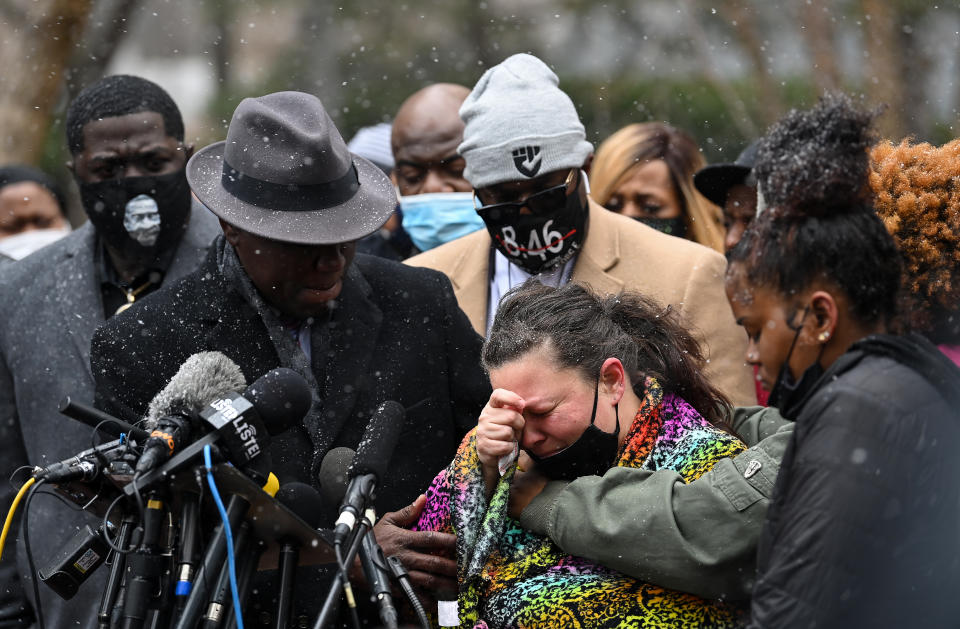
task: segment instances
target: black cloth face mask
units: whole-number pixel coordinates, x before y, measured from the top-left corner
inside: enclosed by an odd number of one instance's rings
[[[536,274],[564,263],[575,255],[582,246],[585,236],[588,214],[587,205],[581,201],[578,189],[567,195],[567,183],[537,193],[518,203],[502,203],[478,208],[478,212],[483,220],[496,248],[512,263],[532,274]],[[519,213],[523,206],[531,211],[527,214]]]
[[[822,346],[815,362],[805,369],[798,380],[794,378],[788,366],[789,361],[802,328],[803,322],[809,311],[809,306],[806,306],[800,325],[797,329],[786,358],[781,366],[776,380],[771,390],[768,401],[769,406],[777,408],[785,418],[795,420],[800,408],[800,403],[804,401],[808,393],[813,390],[825,371],[819,360],[826,345]]]
[[[641,217],[633,217],[638,221],[663,233],[682,238],[686,238],[687,234],[686,222],[682,216],[671,218]]]
[[[595,420],[598,401],[599,382],[593,404],[590,424],[577,440],[562,450],[547,457],[539,457],[529,451],[527,453],[536,464],[536,468],[550,479],[559,480],[572,480],[583,476],[602,475],[613,466],[619,449],[619,439],[620,425],[617,405],[615,406],[616,426],[612,433],[607,433],[595,426]]]
[[[151,260],[162,253],[175,247],[186,230],[191,207],[191,196],[184,169],[176,172],[158,176],[111,179],[93,183],[77,181],[84,209],[101,239],[124,256],[139,260]]]

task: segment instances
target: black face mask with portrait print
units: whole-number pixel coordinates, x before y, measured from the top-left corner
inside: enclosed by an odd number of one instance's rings
[[[190,189],[186,179],[185,169],[165,175],[112,179],[96,182],[77,181],[84,210],[100,238],[127,259],[149,261],[176,246],[186,230],[192,204]],[[126,210],[131,201],[146,207],[155,204],[159,220],[159,228],[152,238],[136,238],[137,233],[129,230],[131,213]]]

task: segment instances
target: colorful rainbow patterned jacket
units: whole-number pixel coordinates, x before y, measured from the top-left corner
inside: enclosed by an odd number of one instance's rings
[[[509,489],[516,467],[515,463],[501,478],[490,502],[486,501],[474,430],[464,438],[452,463],[435,478],[427,492],[427,504],[415,529],[450,532],[457,534],[458,608],[460,627],[484,629],[558,627],[596,628],[621,627],[673,627],[722,628],[739,626],[742,608],[647,584],[579,557],[567,555],[549,540],[526,531],[507,515]],[[688,482],[701,476],[719,460],[742,452],[746,447],[734,437],[713,426],[680,397],[664,393],[656,381],[648,377],[642,402],[619,454],[617,465],[651,470],[672,469]]]

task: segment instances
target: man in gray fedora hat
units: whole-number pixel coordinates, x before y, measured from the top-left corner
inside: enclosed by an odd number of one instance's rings
[[[310,383],[313,395],[312,407],[302,422],[273,436],[273,471],[281,482],[300,481],[318,485],[318,469],[323,458],[333,447],[357,448],[373,410],[384,400],[397,400],[408,410],[387,476],[377,489],[377,512],[388,512],[375,531],[386,553],[399,555],[423,590],[453,585],[456,564],[442,555],[453,548],[453,536],[408,531],[424,502],[419,494],[452,457],[463,435],[473,426],[491,391],[479,359],[482,341],[458,306],[448,279],[439,273],[355,253],[355,241],[379,229],[398,202],[389,178],[373,164],[351,153],[317,97],[299,92],[282,92],[243,100],[234,113],[226,139],[198,151],[188,164],[187,176],[194,194],[219,217],[223,232],[199,270],[102,326],[93,341],[91,360],[97,379],[97,403],[100,408],[133,421],[143,416],[148,403],[192,353],[220,350],[240,366],[249,383],[277,365],[294,369]]]

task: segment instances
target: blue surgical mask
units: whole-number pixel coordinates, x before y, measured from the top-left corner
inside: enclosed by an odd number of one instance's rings
[[[400,201],[403,227],[419,250],[426,251],[483,228],[484,224],[475,209],[472,192],[453,192],[451,193],[428,193],[411,196],[401,196]]]

